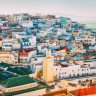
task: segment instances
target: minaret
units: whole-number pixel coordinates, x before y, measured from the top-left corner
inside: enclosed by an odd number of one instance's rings
[[[48,83],[54,81],[54,58],[51,54],[51,51],[48,47],[46,50],[46,56],[43,61],[43,80]]]

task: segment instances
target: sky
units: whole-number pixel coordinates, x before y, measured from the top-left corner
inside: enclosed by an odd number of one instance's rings
[[[85,20],[86,21],[92,21],[96,20],[96,0],[0,0],[0,14],[5,14],[20,13],[28,13],[33,14],[37,13],[44,14],[55,14],[59,16],[62,15],[71,17],[75,20],[81,21]]]

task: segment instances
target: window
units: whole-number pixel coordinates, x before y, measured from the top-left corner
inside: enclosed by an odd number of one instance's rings
[[[8,89],[8,92],[10,92],[10,89]]]
[[[72,75],[75,77],[75,74]]]
[[[21,88],[22,87],[17,88],[20,90]]]
[[[25,89],[26,89],[26,86],[22,87]]]

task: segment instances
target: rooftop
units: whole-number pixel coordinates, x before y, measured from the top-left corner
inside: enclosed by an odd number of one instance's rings
[[[6,88],[14,87],[27,84],[32,83],[38,82],[37,81],[37,80],[26,75],[27,76],[19,76],[10,78],[1,83],[1,86],[8,87]]]
[[[16,76],[18,76],[8,71],[3,71],[1,72],[0,73],[0,82],[2,82],[8,79],[9,78],[11,78]]]
[[[15,67],[11,68],[13,67],[9,68],[8,67],[8,71],[21,75],[27,75],[31,73],[31,72],[28,68],[20,67]]]
[[[0,63],[0,67],[9,67],[13,65],[7,63],[1,62]]]

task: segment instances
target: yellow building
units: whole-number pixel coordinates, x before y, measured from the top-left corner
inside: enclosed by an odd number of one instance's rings
[[[48,48],[46,51],[46,56],[43,61],[43,80],[48,83],[54,81],[54,58],[51,54],[51,52]]]
[[[8,50],[1,50],[0,53],[0,60],[1,62],[12,63],[17,63],[18,61],[18,52],[13,51],[15,52],[13,52]]]

